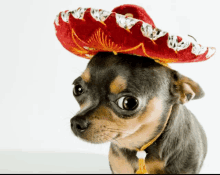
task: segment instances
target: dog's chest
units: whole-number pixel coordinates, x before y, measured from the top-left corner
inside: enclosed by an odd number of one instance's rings
[[[112,171],[116,174],[121,173],[125,174],[130,173],[128,174],[133,174],[139,169],[138,160],[136,156],[136,152],[125,152],[127,153],[114,149],[112,146],[110,149],[109,156],[109,160]],[[149,174],[160,174],[164,173],[164,162],[156,158],[152,155],[148,155],[145,162],[146,168]]]

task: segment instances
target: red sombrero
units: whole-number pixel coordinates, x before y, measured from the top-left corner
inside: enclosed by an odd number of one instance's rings
[[[155,27],[155,25],[153,21],[143,8],[135,5],[123,5],[118,7],[117,7],[111,12],[99,9],[85,8],[78,8],[77,10],[61,12],[56,18],[54,23],[56,31],[57,38],[67,50],[79,56],[90,59],[96,54],[101,51],[131,54],[152,58],[162,63],[170,63],[174,62],[178,63],[197,62],[206,60],[215,54],[215,48],[211,47],[203,47],[195,41],[191,41],[168,33]]]

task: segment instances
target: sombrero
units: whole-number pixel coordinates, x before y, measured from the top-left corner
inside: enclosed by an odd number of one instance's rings
[[[191,41],[179,36],[173,35],[156,27],[153,21],[143,8],[135,5],[124,5],[117,7],[111,12],[99,9],[87,8],[79,8],[75,10],[69,10],[61,12],[58,14],[54,22],[57,37],[63,46],[65,48],[76,55],[89,59],[99,52],[105,52],[122,53],[148,57],[154,59],[158,62],[165,63],[184,63],[205,61],[214,55],[216,49],[213,47],[206,47],[202,46],[195,41]]]

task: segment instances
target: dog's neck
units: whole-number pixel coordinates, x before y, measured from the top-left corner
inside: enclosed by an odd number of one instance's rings
[[[158,149],[158,145],[159,145],[166,140],[173,139],[171,138],[174,132],[178,132],[177,131],[180,126],[179,126],[182,122],[183,119],[184,121],[183,112],[185,106],[177,104],[174,104],[171,109],[168,113],[170,115],[167,115],[168,119],[166,124],[164,123],[160,125],[161,130],[157,132],[153,138],[147,138],[147,140],[143,140],[142,143],[144,143],[133,147],[127,147],[122,144],[116,142],[112,142],[112,144],[118,148],[118,149],[131,152],[137,152],[137,149],[140,149],[148,143],[153,139],[156,138],[154,142],[146,148],[144,150],[147,152],[151,152],[151,150],[153,150]],[[162,127],[165,126],[164,128]],[[133,144],[132,142],[131,144]],[[165,114],[164,115],[165,117]],[[170,129],[167,129],[168,128]],[[161,153],[161,150],[160,151]]]

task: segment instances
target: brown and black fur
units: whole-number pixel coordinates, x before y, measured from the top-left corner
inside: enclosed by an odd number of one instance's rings
[[[182,75],[176,71],[162,65],[149,58],[120,54],[115,55],[112,53],[103,52],[98,54],[92,58],[83,74],[73,82],[74,85],[80,85],[84,91],[80,96],[75,96],[82,109],[71,119],[71,127],[75,135],[88,142],[95,143],[111,142],[109,157],[110,166],[113,173],[135,173],[138,168],[138,161],[135,150],[140,148],[163,131],[157,140],[145,150],[148,154],[146,160],[146,165],[148,172],[153,174],[176,173],[199,173],[206,155],[207,149],[207,142],[205,134],[201,126],[195,117],[183,104],[194,99],[198,99],[204,96],[204,92],[199,85],[190,79]],[[133,111],[127,111],[118,107],[116,101],[122,96],[135,96],[140,102],[138,108]],[[167,126],[164,124],[168,118]]]

